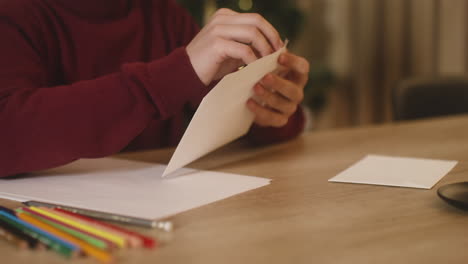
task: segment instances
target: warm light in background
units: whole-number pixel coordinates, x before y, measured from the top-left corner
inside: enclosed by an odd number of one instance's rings
[[[238,4],[240,9],[244,11],[248,11],[252,9],[253,5],[253,1],[251,0],[239,0],[239,3]]]

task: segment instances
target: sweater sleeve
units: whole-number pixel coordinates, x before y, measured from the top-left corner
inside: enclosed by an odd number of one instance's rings
[[[123,65],[120,71],[94,79],[60,86],[48,86],[49,75],[37,47],[33,45],[31,39],[20,26],[0,15],[0,31],[2,35],[0,48],[0,177],[50,168],[68,163],[79,158],[90,158],[103,157],[118,152],[123,148],[144,129],[152,118],[165,119],[176,113],[180,112],[185,104],[203,95],[207,90],[198,78],[191,65],[184,48],[176,49],[166,57],[149,63],[132,63]]]

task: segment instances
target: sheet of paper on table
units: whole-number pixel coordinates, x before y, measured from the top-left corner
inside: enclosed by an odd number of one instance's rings
[[[0,180],[0,198],[22,201],[32,200],[73,207],[153,220],[163,218],[244,192],[270,184],[270,179],[217,172],[188,169],[182,169],[177,177],[166,179],[160,178],[166,166],[155,164],[108,158],[103,159],[80,160],[61,167],[29,175],[21,178]]]
[[[287,40],[285,46],[271,55],[266,56],[250,64],[241,70],[230,74],[224,77],[204,98],[197,110],[174,153],[163,175],[163,177],[181,168],[216,149],[233,141],[246,134],[253,123],[254,117],[253,113],[249,111],[246,105],[247,100],[253,95],[252,90],[255,84],[263,78],[268,73],[273,72],[279,68],[278,57],[286,50]]]
[[[398,157],[393,157],[374,155],[369,155],[364,158],[328,181],[333,182],[354,183],[380,185],[415,188],[430,189],[452,169],[456,166],[457,161],[450,161],[426,159]]]

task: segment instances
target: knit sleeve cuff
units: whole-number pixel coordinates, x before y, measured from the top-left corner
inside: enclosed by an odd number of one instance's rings
[[[206,87],[199,78],[194,69],[186,52],[185,46],[175,50],[167,56],[161,59],[150,62],[147,66],[149,76],[150,84],[148,91],[153,101],[157,107],[162,118],[166,119],[182,111],[184,106],[190,102],[199,101],[209,92],[209,88]]]

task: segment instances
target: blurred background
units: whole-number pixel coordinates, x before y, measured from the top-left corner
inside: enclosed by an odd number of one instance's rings
[[[290,50],[307,58],[311,64],[310,82],[306,88],[304,105],[309,109],[313,121],[311,129],[326,129],[391,122],[402,118],[395,110],[395,105],[399,105],[399,94],[395,92],[402,83],[412,83],[416,80],[436,80],[450,76],[463,79],[466,74],[468,66],[468,54],[466,50],[468,43],[468,0],[462,0],[220,0],[177,0],[187,8],[202,26],[217,8],[226,7],[242,12],[254,12],[262,14],[279,30],[283,37],[291,41]],[[452,104],[451,99],[446,99],[435,92],[432,99],[436,103],[443,100],[448,105]],[[451,96],[468,100],[468,93],[462,92]],[[424,98],[416,94],[415,98]]]

